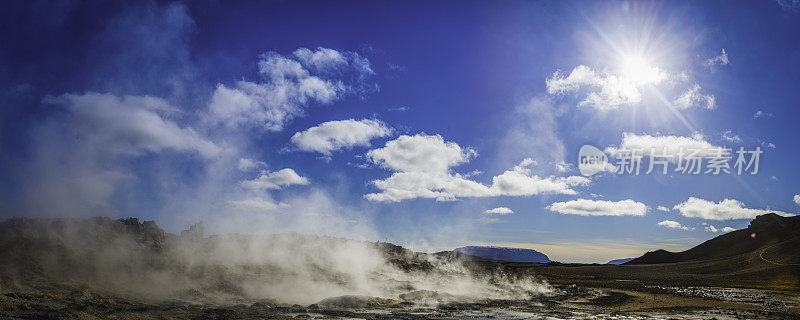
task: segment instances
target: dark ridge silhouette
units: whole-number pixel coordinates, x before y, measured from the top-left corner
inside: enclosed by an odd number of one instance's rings
[[[796,249],[800,244],[800,216],[783,217],[773,213],[769,213],[755,217],[747,228],[723,234],[685,251],[679,252],[671,252],[662,249],[646,253],[642,256],[625,263],[625,265],[673,263],[691,261],[698,261],[728,258],[744,254],[757,253],[760,257],[764,253],[763,258],[778,264],[791,264],[800,263],[800,254]]]

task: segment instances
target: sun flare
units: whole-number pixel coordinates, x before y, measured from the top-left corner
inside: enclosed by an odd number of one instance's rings
[[[666,78],[666,73],[657,67],[652,66],[646,58],[640,55],[626,55],[621,60],[621,76],[637,85],[650,84],[658,83]]]

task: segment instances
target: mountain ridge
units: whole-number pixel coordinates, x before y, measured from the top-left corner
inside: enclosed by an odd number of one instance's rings
[[[766,249],[775,248],[769,252],[785,258],[779,259],[784,263],[795,263],[800,262],[800,255],[791,253],[790,248],[800,246],[800,216],[793,216],[785,217],[772,213],[756,216],[750,223],[747,228],[733,231],[715,237],[687,250],[679,252],[673,252],[662,249],[648,252],[643,255],[623,264],[627,265],[671,263],[729,258],[734,256],[755,253],[762,255]]]

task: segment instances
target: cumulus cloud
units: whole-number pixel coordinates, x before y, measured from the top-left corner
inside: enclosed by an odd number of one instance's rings
[[[232,88],[222,84],[218,84],[209,104],[206,118],[208,122],[224,124],[229,127],[236,127],[242,125],[259,126],[269,131],[281,131],[290,120],[305,114],[305,110],[312,104],[329,104],[349,93],[359,93],[365,91],[365,83],[374,73],[368,60],[353,52],[340,52],[332,49],[318,48],[314,51],[304,48],[296,49],[292,56],[284,56],[274,52],[262,54],[258,63],[260,75],[264,82],[238,81]]]
[[[659,68],[647,66],[641,66],[634,75],[625,73],[615,74],[606,71],[602,72],[597,72],[584,65],[578,65],[567,75],[560,71],[556,71],[546,82],[548,94],[563,94],[573,92],[585,92],[585,96],[578,106],[592,107],[602,111],[607,111],[617,109],[622,106],[634,104],[640,102],[643,96],[637,87],[644,84],[657,84],[668,79],[670,75]]]
[[[497,207],[492,209],[486,210],[482,213],[487,214],[495,214],[504,215],[513,213],[513,210],[509,209],[511,208],[503,207]]]
[[[795,204],[800,205],[800,195],[794,195],[793,199],[794,203],[797,203]]]
[[[678,161],[681,153],[685,156],[691,154],[698,157],[709,157],[718,155],[723,151],[723,147],[713,145],[705,140],[702,135],[696,134],[690,137],[682,136],[656,135],[638,135],[634,133],[623,133],[623,138],[619,147],[610,147],[605,150],[609,154],[614,155],[618,154],[620,149],[637,150],[649,155],[650,149],[654,150],[654,155],[660,156],[664,155],[671,161]]]
[[[657,225],[660,226],[673,229],[686,230],[692,230],[688,227],[684,226],[678,222],[669,220],[663,220],[665,221],[658,222]]]
[[[282,187],[294,185],[308,185],[309,181],[308,179],[299,175],[291,168],[285,168],[275,172],[263,171],[258,178],[251,180],[246,180],[241,183],[242,187],[251,190],[282,189]]]
[[[668,212],[671,210],[667,207],[663,206],[659,206],[658,205],[657,210],[667,212]]]
[[[648,207],[644,204],[630,199],[618,201],[593,200],[585,199],[578,199],[565,202],[557,202],[553,203],[546,208],[552,211],[564,214],[570,214],[586,216],[623,216],[627,215],[640,216],[645,215]]]
[[[770,213],[774,213],[785,216],[789,216],[794,215],[788,213],[772,210],[754,209],[746,208],[742,202],[734,199],[725,199],[719,202],[710,201],[693,197],[690,197],[688,200],[673,207],[681,213],[684,217],[697,218],[712,220],[752,219],[759,215]]]
[[[356,146],[369,146],[372,139],[391,135],[392,131],[386,124],[378,120],[365,119],[357,121],[353,119],[333,121],[326,122],[300,132],[295,133],[291,138],[291,142],[297,146],[300,150],[318,152],[329,156],[333,151]]]
[[[530,166],[535,163],[529,158],[524,160],[512,169],[506,171],[499,175],[494,177],[489,192],[490,195],[499,196],[499,195],[522,196],[536,195],[544,193],[565,194],[576,194],[577,192],[571,189],[570,186],[586,185],[588,179],[581,177],[574,176],[565,178],[562,177],[558,178],[554,177],[542,178],[533,174]]]
[[[729,63],[728,55],[724,48],[723,47],[721,54],[717,56],[707,59],[705,63],[706,66],[711,67],[718,65],[722,66],[730,64]]]
[[[371,150],[367,153],[367,157],[380,166],[394,171],[439,173],[448,171],[451,167],[465,163],[477,155],[476,151],[470,147],[464,148],[453,142],[447,142],[439,135],[427,135],[423,133],[412,136],[402,135],[394,140],[387,142],[385,147]]]
[[[673,103],[674,106],[679,109],[686,109],[694,107],[704,108],[709,109],[714,109],[716,106],[715,97],[712,95],[708,95],[700,93],[701,88],[698,84],[694,84],[694,85],[678,97]]]
[[[535,195],[544,193],[565,194],[577,194],[570,186],[586,185],[589,179],[556,177],[542,178],[533,174],[530,167],[536,163],[531,159],[525,159],[513,168],[493,177],[492,184],[488,186],[468,179],[468,176],[453,172],[451,168],[469,162],[478,153],[470,148],[464,148],[453,142],[448,142],[438,135],[417,134],[413,136],[403,135],[386,143],[385,147],[368,151],[367,156],[370,161],[384,168],[394,171],[392,175],[385,179],[372,181],[381,192],[368,194],[364,197],[373,201],[399,201],[416,198],[428,198],[440,201],[450,201],[462,197],[521,196]]]

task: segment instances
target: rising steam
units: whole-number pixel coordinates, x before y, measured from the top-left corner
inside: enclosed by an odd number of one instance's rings
[[[167,234],[152,222],[139,223],[137,219],[119,220],[95,218],[82,221],[62,219],[13,219],[0,223],[0,291],[36,288],[47,281],[76,286],[81,286],[147,301],[177,300],[181,301],[218,304],[243,303],[268,300],[281,303],[312,304],[332,297],[355,295],[393,299],[428,305],[456,301],[474,301],[486,299],[522,299],[549,292],[551,288],[531,275],[509,274],[502,271],[466,264],[455,253],[437,255],[417,253],[389,244],[296,234],[262,235],[243,235],[229,234],[204,237],[202,225],[196,225],[178,235]]]

